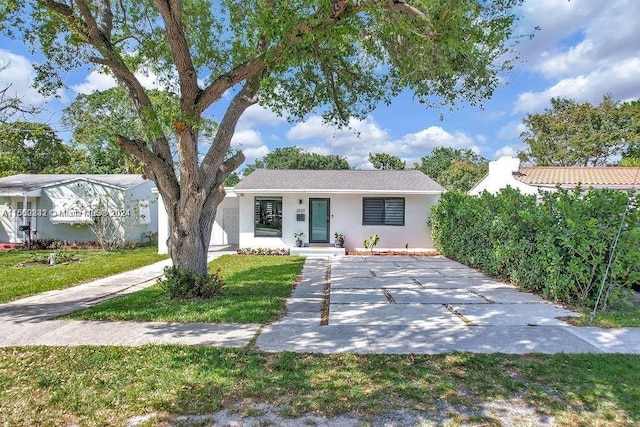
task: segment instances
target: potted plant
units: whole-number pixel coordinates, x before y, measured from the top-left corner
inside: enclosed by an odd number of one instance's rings
[[[336,232],[334,235],[335,239],[335,247],[339,248],[343,248],[344,246],[344,235]]]
[[[302,242],[301,237],[304,233],[302,232],[298,232],[300,233],[294,233],[294,237],[296,238],[296,245],[297,247],[301,247],[302,246]]]

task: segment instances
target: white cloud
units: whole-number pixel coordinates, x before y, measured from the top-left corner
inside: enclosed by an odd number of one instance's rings
[[[452,134],[438,126],[431,126],[416,133],[407,134],[401,138],[401,142],[404,146],[409,148],[411,153],[428,151],[437,146],[442,146],[458,148],[470,148],[473,144],[473,138],[461,132],[457,132]]]
[[[340,128],[324,123],[320,116],[311,116],[308,120],[298,123],[289,130],[286,135],[289,140],[320,139],[332,147],[347,146],[355,144],[370,143],[379,143],[388,139],[388,133],[380,127],[371,116],[363,120],[357,119],[350,119],[348,127]]]
[[[28,105],[38,105],[48,100],[40,94],[32,85],[36,75],[31,62],[24,56],[18,55],[4,49],[0,49],[0,65],[7,67],[0,71],[0,89],[4,89],[5,87],[10,86],[6,94],[10,97],[16,97],[22,100],[22,102]]]
[[[587,1],[577,0],[569,1],[547,0],[536,0],[527,2],[522,7],[522,20],[519,26],[519,33],[525,35],[530,33],[534,36],[530,39],[522,39],[517,49],[527,61],[524,66],[540,72],[540,66],[550,58],[559,54],[567,47],[566,38],[574,34],[580,33],[598,14],[604,8],[596,1]]]
[[[245,148],[248,147],[258,147],[264,145],[262,136],[259,132],[249,129],[244,130],[237,130],[234,134],[232,140],[232,145],[240,145]]]
[[[611,94],[614,100],[632,100],[640,97],[640,58],[634,57],[601,68],[587,74],[562,79],[552,86],[543,91],[537,92],[526,92],[519,95],[514,107],[514,112],[518,113],[535,112],[549,106],[549,100],[553,97],[560,97],[569,98],[579,102],[586,102],[599,103],[605,93]]]
[[[462,132],[451,133],[438,126],[431,126],[414,133],[408,133],[398,138],[393,138],[370,116],[363,120],[351,119],[349,128],[338,129],[322,122],[322,118],[318,116],[312,116],[307,120],[292,127],[287,134],[288,140],[299,141],[310,139],[314,141],[308,145],[301,145],[305,150],[322,154],[332,154],[346,157],[349,164],[360,169],[371,169],[372,165],[368,161],[368,153],[386,153],[398,156],[410,166],[437,146],[442,146],[460,148],[470,148],[479,153],[479,148],[472,137]]]
[[[523,148],[519,148],[512,145],[508,145],[502,147],[495,152],[492,158],[494,159],[498,159],[503,156],[516,157],[518,152]]]
[[[636,0],[608,1],[605,8],[597,2],[577,1],[571,8],[573,19],[580,27],[578,31],[582,34],[582,40],[567,48],[563,43],[563,39],[559,39],[548,47],[541,61],[535,66],[547,77],[563,77],[587,73],[601,67],[609,67],[612,63],[638,55],[638,45],[637,41],[640,37],[640,28],[637,24],[637,18],[640,14],[640,2]],[[565,30],[564,37],[570,34]]]
[[[246,159],[244,165],[249,164],[255,162],[256,159],[261,158],[265,156],[269,153],[269,148],[265,145],[261,145],[263,146],[247,148],[242,150],[244,155]]]
[[[540,26],[532,40],[523,40],[519,47],[527,61],[524,65],[527,69],[544,77],[548,83],[548,87],[542,90],[528,91],[520,94],[514,104],[513,113],[537,112],[548,106],[551,97],[565,97],[581,102],[599,102],[604,94],[610,93],[615,100],[630,100],[640,97],[640,27],[637,23],[637,18],[640,14],[640,2],[636,0],[614,0],[603,3],[591,0],[558,1],[554,0],[538,0],[525,3],[522,10],[524,18],[520,30]]]
[[[267,125],[276,126],[287,121],[285,118],[279,116],[272,111],[257,104],[248,108],[243,114],[239,120],[237,127],[239,129],[249,129],[258,126]]]
[[[82,94],[89,94],[95,91],[101,91],[109,89],[116,86],[118,84],[111,75],[99,70],[92,70],[87,76],[83,82],[79,84],[70,87],[77,93]],[[143,86],[148,89],[155,89],[162,90],[168,87],[164,82],[159,79],[157,75],[147,68],[142,68],[134,73],[134,74]],[[170,88],[175,91],[176,91],[176,88]]]
[[[112,76],[96,70],[92,70],[86,78],[85,81],[77,85],[71,86],[71,88],[80,94],[89,94],[96,91],[103,91],[111,88],[116,86],[116,82]]]

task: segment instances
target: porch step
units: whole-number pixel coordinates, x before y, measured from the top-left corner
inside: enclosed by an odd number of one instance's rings
[[[321,256],[325,257],[334,256],[345,256],[345,248],[338,248],[326,246],[310,246],[308,247],[292,247],[290,250],[290,255],[295,256]]]

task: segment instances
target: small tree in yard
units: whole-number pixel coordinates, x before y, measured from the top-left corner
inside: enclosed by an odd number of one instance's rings
[[[144,163],[146,175],[156,183],[166,207],[170,223],[169,252],[175,264],[197,275],[207,274],[207,251],[217,207],[224,197],[223,181],[245,160],[242,152],[230,153],[229,146],[237,124],[245,109],[259,102],[277,112],[299,120],[320,107],[326,121],[343,126],[353,117],[362,118],[380,102],[387,102],[407,87],[418,100],[431,107],[465,100],[475,104],[490,96],[499,83],[498,73],[510,67],[506,45],[511,36],[515,18],[513,10],[522,0],[489,0],[485,1],[383,0],[278,1],[130,0],[0,0],[0,27],[7,35],[21,37],[46,58],[38,67],[37,85],[43,93],[53,94],[73,70],[91,65],[112,75],[127,94],[146,132],[144,139],[115,135],[121,148]],[[159,120],[158,108],[139,78],[141,72],[154,73],[158,81],[177,92],[180,107],[173,120],[173,135],[168,135]],[[204,156],[198,157],[202,124],[207,110],[215,103],[226,103],[226,111],[219,117],[217,129]],[[176,160],[168,141],[176,140]]]

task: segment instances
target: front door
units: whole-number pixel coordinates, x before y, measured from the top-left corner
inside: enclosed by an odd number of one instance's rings
[[[239,244],[239,227],[238,208],[223,208],[223,226],[224,232],[226,236],[226,244],[235,245]]]
[[[14,214],[14,229],[13,238],[9,238],[12,243],[26,243],[29,238],[29,232],[25,231],[20,231],[20,226],[29,225],[31,230],[36,230],[35,215],[32,216],[29,212],[32,208],[32,201],[27,201],[26,207],[22,199],[21,201],[14,200],[13,204]]]
[[[309,243],[329,243],[330,217],[330,199],[323,198],[323,199],[312,199],[310,200]]]

